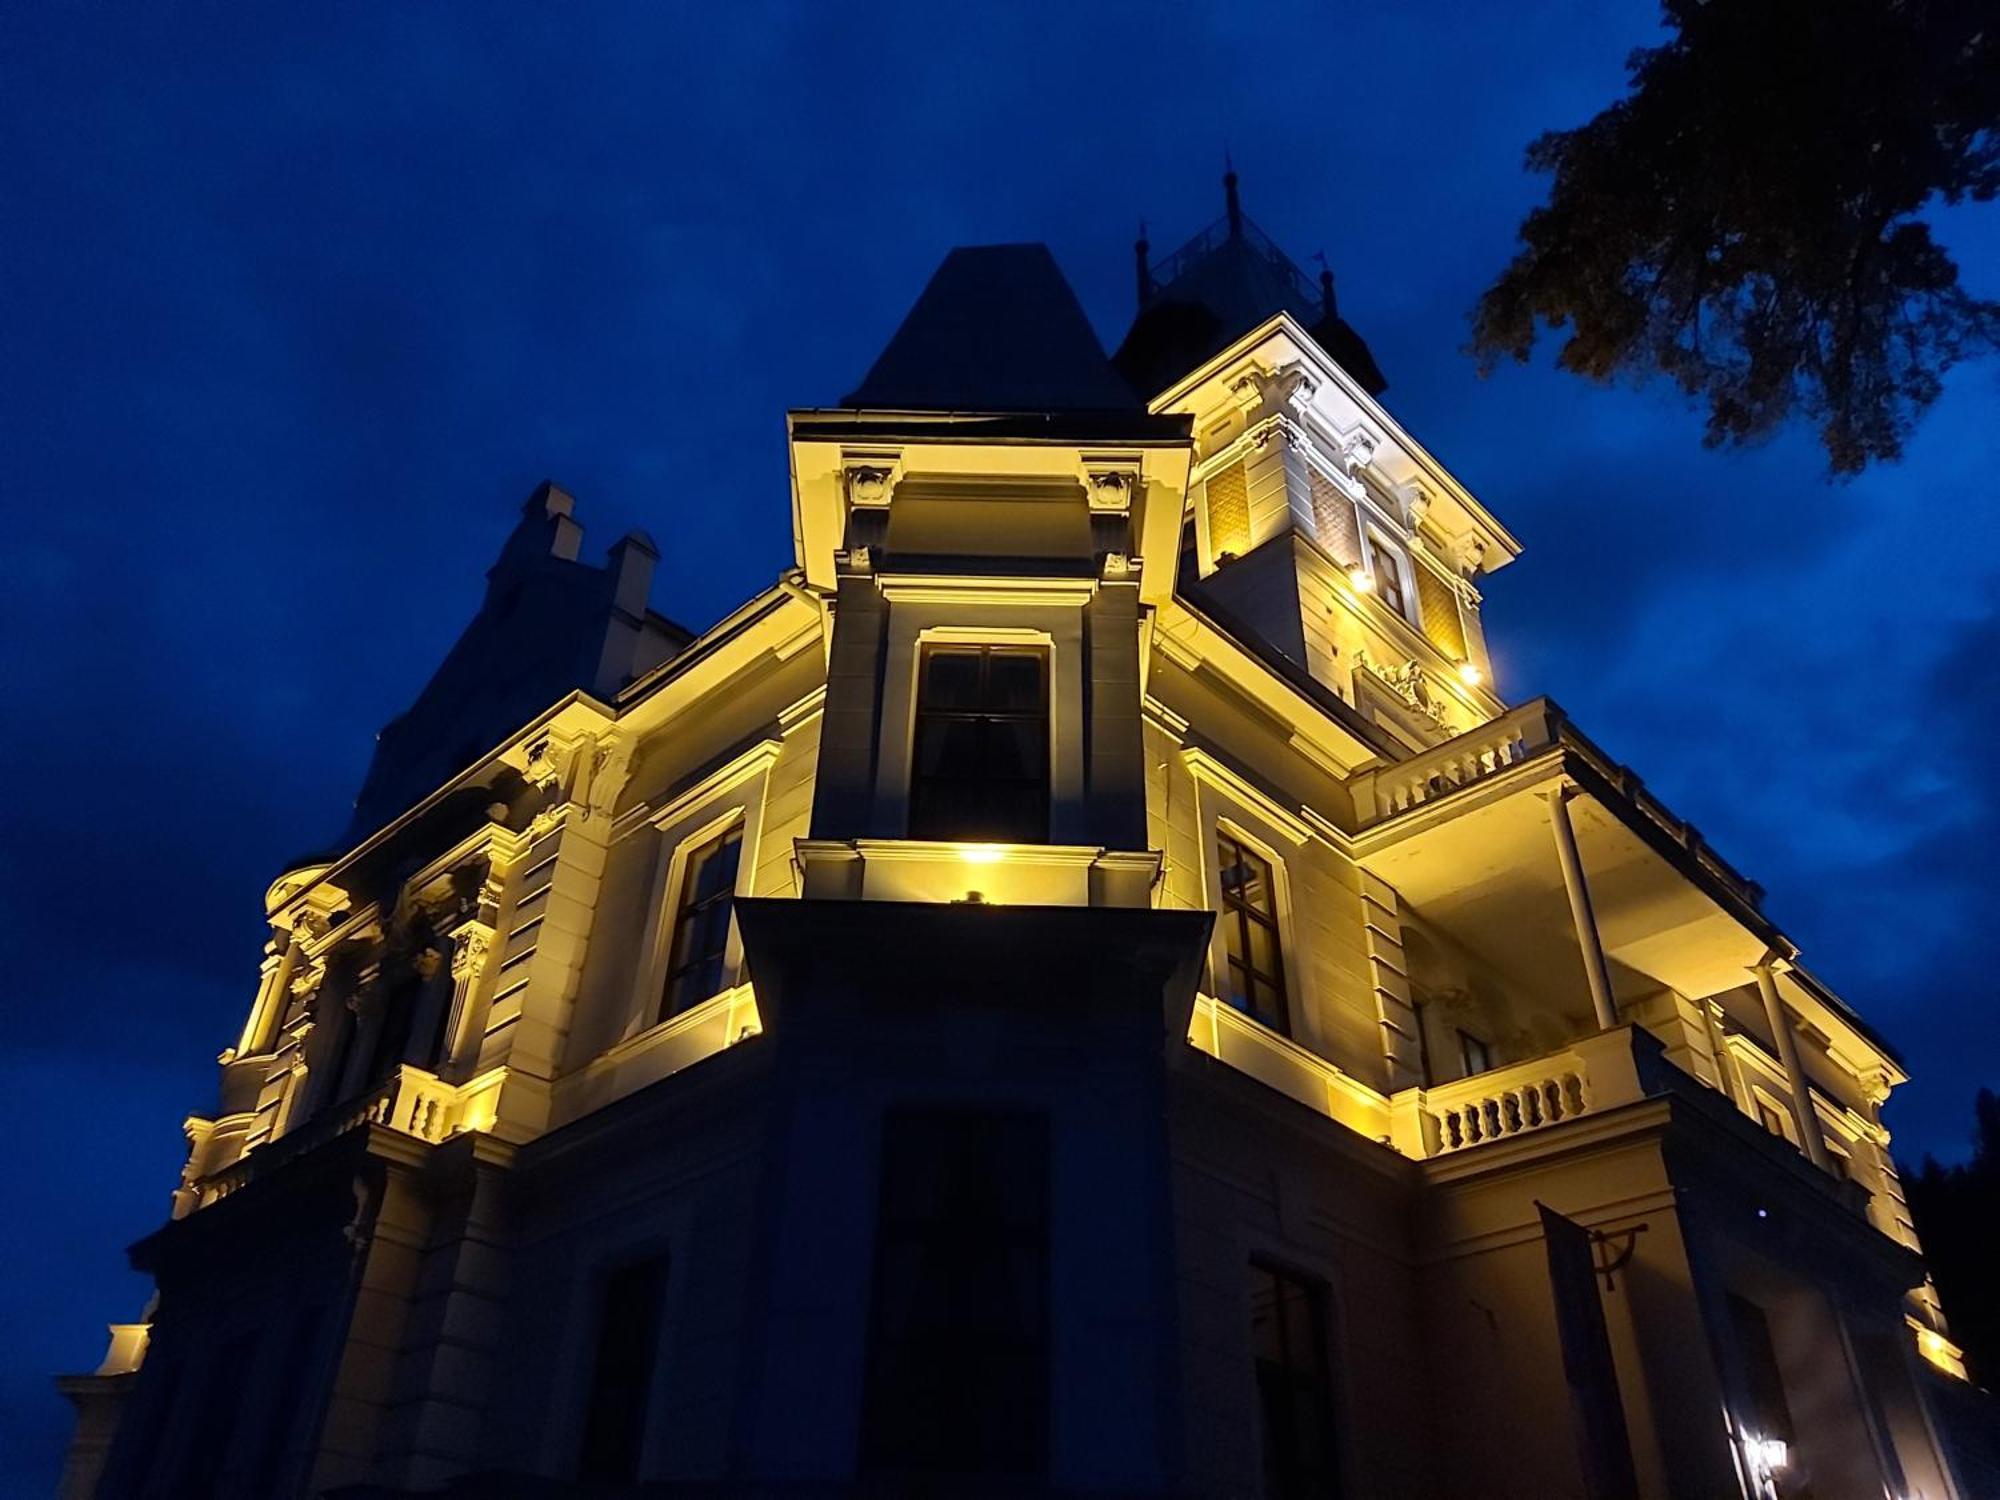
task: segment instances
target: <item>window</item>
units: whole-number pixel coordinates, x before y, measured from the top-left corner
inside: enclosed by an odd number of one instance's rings
[[[1790,1444],[1796,1437],[1785,1391],[1779,1361],[1763,1307],[1732,1292],[1727,1295],[1728,1310],[1739,1358],[1749,1410],[1742,1414],[1749,1435],[1759,1439],[1776,1439]]]
[[[1304,1500],[1337,1494],[1337,1465],[1323,1287],[1262,1264],[1251,1264],[1251,1325],[1263,1460],[1263,1493],[1274,1500]]]
[[[1226,831],[1218,832],[1219,871],[1222,908],[1221,917],[1227,956],[1224,999],[1276,1031],[1288,1033],[1288,1014],[1272,866]]]
[[[664,992],[663,1016],[677,1015],[724,989],[726,955],[743,830],[740,823],[688,855],[681,881]]]
[[[1494,1067],[1491,1047],[1488,1042],[1462,1029],[1457,1032],[1463,1076],[1470,1077],[1489,1071]]]
[[[621,1267],[604,1278],[599,1300],[597,1334],[579,1454],[578,1477],[588,1483],[629,1483],[638,1477],[657,1353],[661,1307],[667,1272],[667,1259],[661,1256]]]
[[[1049,726],[1047,652],[1038,648],[979,645],[926,647],[921,656],[908,833],[911,838],[1033,843],[1046,841],[1049,833]]]
[[[1029,1111],[898,1108],[885,1118],[876,1263],[862,1433],[863,1465],[878,1473],[978,1474],[1038,1478],[1046,1473],[1049,1417],[1048,1255],[1048,1133],[1046,1117]]]
[[[1369,548],[1377,595],[1390,610],[1406,620],[1409,614],[1401,564],[1395,549],[1371,532],[1369,539]]]

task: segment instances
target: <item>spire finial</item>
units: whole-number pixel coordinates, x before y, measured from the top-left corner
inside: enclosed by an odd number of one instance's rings
[[[1223,181],[1225,189],[1229,234],[1232,239],[1241,239],[1242,227],[1242,217],[1238,193],[1238,180],[1227,145],[1225,145],[1225,175]]]
[[[1323,251],[1316,251],[1313,258],[1321,266],[1319,279],[1322,299],[1322,316],[1327,319],[1333,319],[1337,314],[1334,274]]]
[[[1142,310],[1150,304],[1153,290],[1149,262],[1150,247],[1146,222],[1142,217],[1139,224],[1139,232],[1134,248],[1135,253],[1137,297],[1138,306]]]

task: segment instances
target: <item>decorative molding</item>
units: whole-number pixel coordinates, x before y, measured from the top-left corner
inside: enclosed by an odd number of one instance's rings
[[[1137,463],[1130,459],[1094,460],[1086,458],[1083,465],[1083,481],[1090,510],[1094,513],[1124,514],[1129,512],[1139,488],[1140,477]]]
[[[845,474],[849,502],[856,507],[879,507],[888,505],[894,474],[893,467],[874,464],[858,464],[846,467]]]
[[[1355,667],[1381,685],[1407,706],[1427,717],[1440,728],[1447,727],[1448,704],[1445,699],[1432,693],[1429,677],[1414,658],[1394,667],[1374,661],[1364,648],[1357,648],[1353,654]]]

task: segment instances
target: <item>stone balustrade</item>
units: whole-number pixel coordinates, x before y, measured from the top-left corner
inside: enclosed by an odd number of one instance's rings
[[[1390,1098],[1391,1141],[1403,1154],[1421,1159],[1445,1156],[1533,1133],[1635,1101],[1659,1087],[1660,1043],[1640,1028],[1626,1025],[1580,1039],[1559,1050],[1434,1088],[1403,1090]]]
[[[1519,763],[1559,743],[1561,716],[1547,699],[1537,699],[1411,758],[1356,775],[1352,782],[1357,818],[1365,829]]]
[[[339,1136],[370,1125],[380,1126],[434,1145],[461,1131],[489,1129],[495,1120],[498,1091],[507,1073],[503,1065],[463,1084],[452,1084],[423,1069],[405,1063],[374,1089],[314,1118],[298,1129],[260,1146],[197,1183],[194,1190],[196,1207],[205,1207],[240,1189],[260,1175]]]

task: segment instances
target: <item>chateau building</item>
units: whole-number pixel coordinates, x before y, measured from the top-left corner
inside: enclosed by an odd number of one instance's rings
[[[1335,301],[1242,216],[1231,179],[1225,219],[1163,262],[1139,246],[1137,320],[1108,359],[1049,253],[1031,244],[953,250],[850,396],[788,415],[794,559],[771,587],[698,634],[648,607],[655,544],[635,533],[589,563],[569,494],[538,488],[503,546],[478,615],[407,713],[387,727],[340,845],[277,875],[260,978],[162,1225],[130,1251],[158,1291],[97,1372],[60,1382],[78,1410],[69,1496],[1023,1495],[1967,1498],[1931,1392],[1962,1372],[1922,1265],[1879,1110],[1906,1075],[1891,1046],[1808,969],[1750,881],[1548,700],[1505,701],[1487,655],[1482,593],[1520,544],[1384,407],[1385,377]]]

